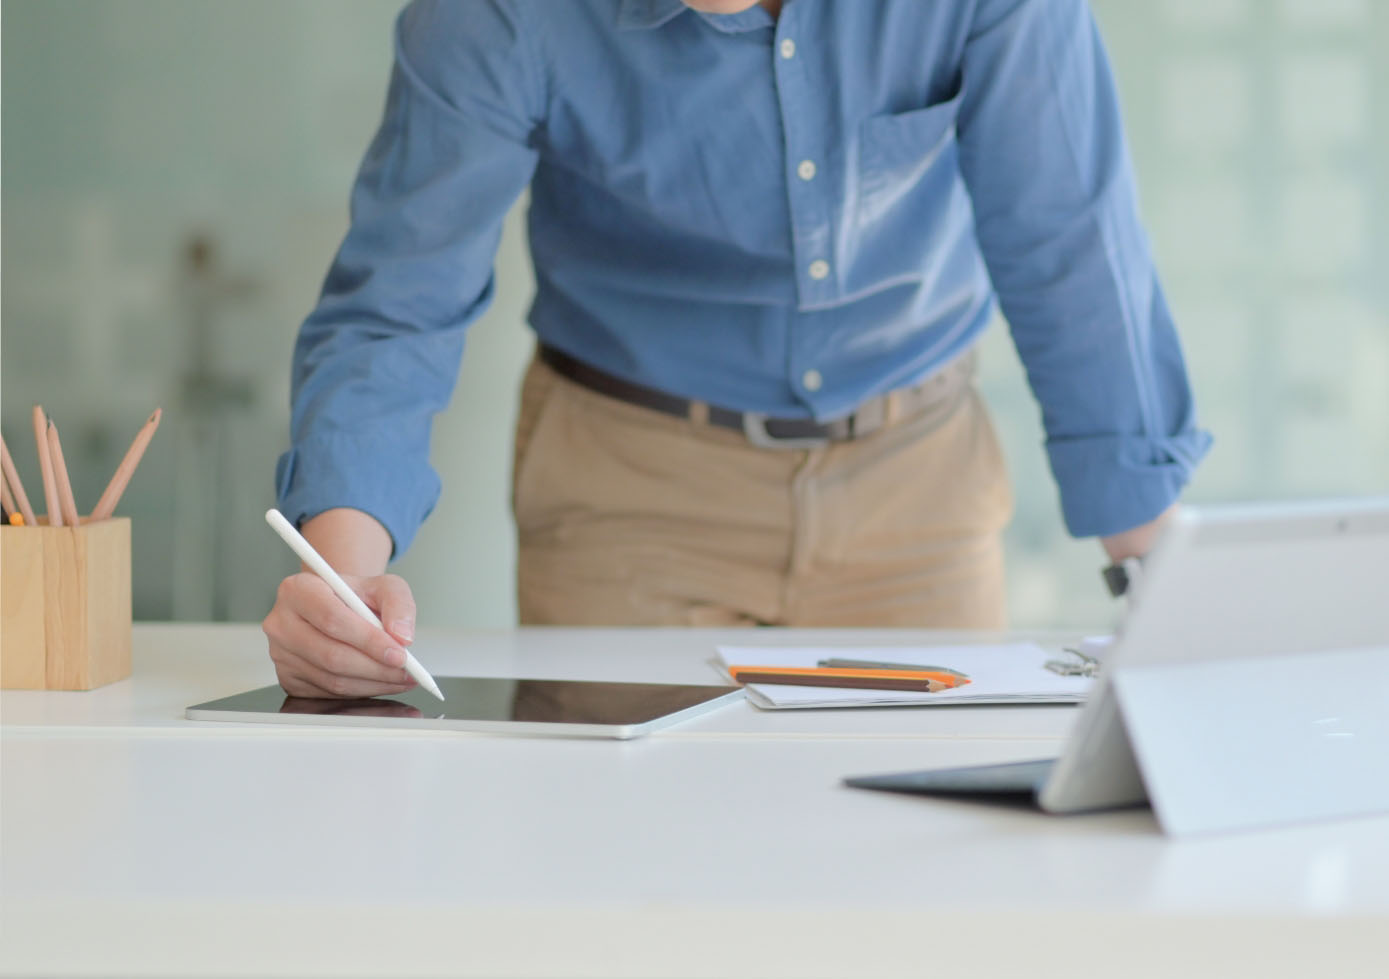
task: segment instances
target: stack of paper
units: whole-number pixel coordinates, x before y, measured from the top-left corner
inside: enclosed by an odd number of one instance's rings
[[[934,693],[907,691],[755,683],[746,685],[749,701],[766,709],[792,708],[990,704],[1070,704],[1082,702],[1094,682],[1092,677],[1058,675],[1044,665],[1055,656],[1032,642],[986,645],[844,648],[812,647],[772,648],[765,647],[719,646],[718,651],[724,666],[816,667],[821,660],[833,657],[943,667],[966,674],[971,682],[955,688]]]

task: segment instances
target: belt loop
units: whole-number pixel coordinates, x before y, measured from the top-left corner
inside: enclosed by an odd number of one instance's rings
[[[695,400],[689,402],[688,419],[696,425],[705,426],[709,424],[710,409],[708,403]]]
[[[889,425],[888,413],[891,402],[890,395],[879,395],[862,404],[859,409],[850,416],[851,426],[849,434],[850,438],[866,436]]]
[[[897,424],[903,414],[902,395],[902,391],[894,391],[888,393],[884,398],[884,427],[891,427]]]

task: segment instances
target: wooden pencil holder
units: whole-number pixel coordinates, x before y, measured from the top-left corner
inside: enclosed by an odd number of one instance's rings
[[[132,633],[130,519],[114,518],[73,526],[0,527],[0,688],[12,689],[89,690],[130,676]]]

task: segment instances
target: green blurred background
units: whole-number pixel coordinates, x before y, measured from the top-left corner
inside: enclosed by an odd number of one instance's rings
[[[27,412],[40,400],[60,424],[79,504],[89,508],[142,420],[161,404],[165,421],[121,508],[135,519],[135,611],[138,619],[257,620],[268,610],[276,583],[295,563],[259,516],[273,502],[272,467],[287,438],[288,359],[293,339],[345,227],[349,184],[383,105],[396,0],[5,0],[3,15],[3,316],[0,424],[33,493],[38,486]],[[1193,502],[1389,492],[1389,18],[1389,0],[1094,0],[1118,76],[1147,224],[1184,339],[1204,422],[1218,442],[1188,495]],[[413,549],[396,567],[416,588],[422,625],[507,626],[515,621],[507,479],[516,386],[531,345],[523,318],[533,283],[519,217],[521,204],[510,216],[497,264],[497,301],[470,334],[458,391],[433,440],[445,496]],[[997,415],[1017,487],[1018,513],[1008,535],[1011,612],[1016,625],[1106,628],[1116,611],[1099,588],[1097,545],[1064,537],[1034,406],[1002,323],[984,341],[983,385]]]

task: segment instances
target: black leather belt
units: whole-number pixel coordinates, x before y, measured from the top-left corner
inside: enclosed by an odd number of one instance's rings
[[[706,406],[708,424],[742,432],[752,444],[762,447],[787,449],[806,448],[863,437],[884,427],[890,419],[889,399],[900,395],[900,417],[913,416],[933,404],[945,405],[954,401],[950,396],[956,389],[963,390],[973,372],[947,368],[916,387],[870,400],[850,415],[824,422],[807,419],[772,418],[758,413],[736,411],[713,405]],[[538,355],[540,360],[564,377],[597,393],[639,406],[682,418],[697,418],[702,412],[702,404],[624,380],[584,363],[553,347],[541,344]],[[962,377],[966,384],[955,383]]]

